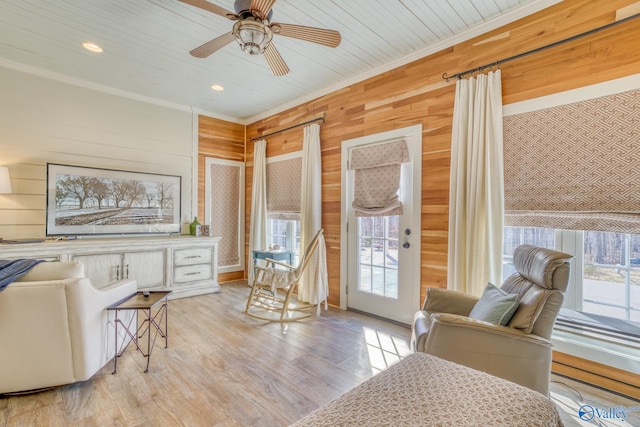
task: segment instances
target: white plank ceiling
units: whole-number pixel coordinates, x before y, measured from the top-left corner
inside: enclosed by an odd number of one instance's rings
[[[273,21],[339,30],[342,36],[342,43],[335,49],[291,38],[274,35],[274,43],[291,70],[285,77],[273,77],[262,56],[248,56],[233,42],[205,59],[194,58],[187,52],[203,43],[231,30],[232,21],[174,0],[0,0],[0,65],[146,99],[157,100],[179,108],[186,108],[242,123],[299,103],[399,65],[544,8],[559,0],[279,0],[274,7]],[[83,41],[94,41],[105,50],[99,54],[89,52],[80,47]],[[217,5],[233,11],[233,0],[208,0]],[[215,92],[209,88],[213,84],[224,85],[225,91]],[[448,73],[462,70],[441,70]]]

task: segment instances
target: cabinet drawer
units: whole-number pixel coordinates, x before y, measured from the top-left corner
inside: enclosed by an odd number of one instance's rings
[[[210,280],[212,279],[212,269],[210,264],[198,264],[200,265],[182,266],[176,267],[174,271],[174,281],[176,284],[181,283],[185,283],[197,281]]]
[[[209,263],[210,265],[212,258],[212,247],[207,247],[205,248],[177,249],[174,253],[174,262],[175,266],[179,266],[199,264]]]

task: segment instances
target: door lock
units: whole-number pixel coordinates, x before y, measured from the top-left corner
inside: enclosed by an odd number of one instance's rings
[[[408,242],[406,242],[402,244],[403,248],[408,249],[406,248],[410,248],[410,243]]]

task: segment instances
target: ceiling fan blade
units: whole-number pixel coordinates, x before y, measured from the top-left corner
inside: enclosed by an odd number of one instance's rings
[[[235,36],[231,33],[227,33],[207,42],[200,46],[194,49],[189,52],[192,56],[199,58],[205,58],[209,56],[221,48],[225,46],[234,40],[235,40]]]
[[[288,37],[295,38],[335,48],[341,43],[341,36],[338,31],[312,27],[308,27],[299,25],[278,23],[274,23],[270,25],[273,33]]]
[[[271,10],[276,1],[277,0],[252,0],[250,8],[252,11],[256,10],[260,12],[265,19]]]
[[[178,0],[182,2],[213,13],[230,19],[238,19],[235,13],[213,4],[205,0]]]
[[[264,55],[269,66],[274,76],[281,76],[286,75],[289,71],[288,67],[279,53],[272,42],[265,50]]]

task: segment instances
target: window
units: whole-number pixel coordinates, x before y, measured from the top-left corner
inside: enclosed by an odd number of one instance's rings
[[[609,232],[558,230],[545,228],[523,227],[505,227],[504,240],[504,258],[503,278],[513,273],[512,255],[515,247],[524,243],[550,248],[574,255],[572,263],[571,282],[565,296],[562,315],[573,319],[568,322],[558,322],[570,326],[578,319],[591,324],[588,329],[590,333],[604,335],[615,338],[626,337],[639,344],[640,332],[640,235]],[[587,329],[580,327],[583,331]]]
[[[276,245],[294,252],[294,264],[297,265],[299,261],[300,253],[300,221],[294,220],[270,219],[268,222],[268,233],[267,240],[270,246]]]
[[[360,273],[358,283],[358,290],[360,291],[396,299],[398,298],[398,252],[400,219],[398,215],[392,216],[358,217],[358,233],[360,244]]]
[[[302,167],[302,151],[271,157],[267,159],[266,177],[267,181],[267,242],[269,246],[277,245],[290,251],[294,252],[294,266],[298,265],[300,254],[300,222]]]
[[[515,272],[515,268],[513,264],[513,253],[515,248],[523,244],[529,244],[541,247],[552,249],[556,248],[556,233],[554,229],[530,227],[504,227],[503,258],[503,280]]]
[[[581,311],[596,314],[612,317],[618,319],[640,322],[640,235],[589,231],[584,233],[584,245],[582,296],[582,304]]]

